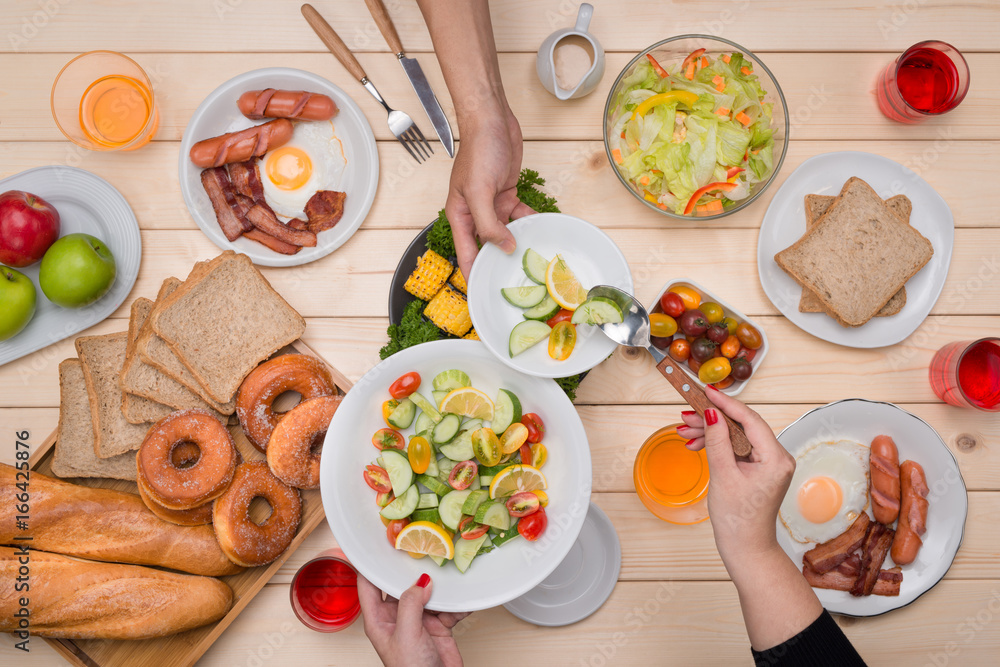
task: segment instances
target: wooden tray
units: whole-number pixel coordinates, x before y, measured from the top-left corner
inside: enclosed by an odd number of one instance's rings
[[[213,624],[163,638],[143,640],[89,640],[45,639],[49,644],[72,664],[78,667],[133,667],[137,665],[156,665],[160,667],[192,667],[314,529],[322,522],[325,517],[320,490],[302,490],[302,520],[298,531],[289,548],[276,560],[269,565],[250,569],[238,574],[220,578],[234,590],[234,605],[223,618]],[[58,432],[56,428],[30,458],[30,469],[53,477],[51,463]],[[275,356],[290,353],[308,354],[324,361],[341,393],[347,393],[352,383],[300,340],[276,352]],[[234,415],[229,427],[239,452],[246,460],[261,460],[266,457],[248,442]],[[106,479],[72,479],[77,484],[136,493],[137,489],[134,482]],[[291,396],[281,396],[274,406],[279,411],[290,409],[298,399]]]

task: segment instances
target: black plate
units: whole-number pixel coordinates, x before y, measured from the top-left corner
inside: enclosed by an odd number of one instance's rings
[[[406,280],[416,267],[418,258],[426,251],[426,244],[427,236],[434,224],[433,222],[419,232],[402,255],[393,275],[389,290],[388,303],[388,314],[390,323],[399,325],[406,305],[416,297],[406,291],[404,287]]]

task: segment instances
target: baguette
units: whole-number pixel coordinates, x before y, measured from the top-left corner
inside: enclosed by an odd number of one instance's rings
[[[227,584],[216,579],[171,573],[139,566],[91,562],[43,552],[0,547],[0,632],[20,631],[18,616],[23,598],[27,603],[29,630],[33,636],[57,638],[129,640],[163,637],[206,625],[222,618],[232,606],[233,592]],[[15,590],[21,561],[26,555],[30,560],[30,593]]]
[[[149,511],[138,495],[71,484],[32,471],[30,478],[31,511],[28,531],[17,530],[15,502],[0,503],[0,544],[15,544],[15,537],[31,537],[30,546],[35,549],[99,561],[159,566],[199,575],[216,576],[234,574],[243,570],[227,559],[217,541],[212,527],[208,525],[185,527],[162,521]],[[13,498],[16,491],[16,469],[0,463],[0,497]]]

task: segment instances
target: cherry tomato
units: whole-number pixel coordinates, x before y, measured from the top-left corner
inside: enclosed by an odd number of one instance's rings
[[[386,525],[386,534],[391,545],[395,548],[396,539],[399,534],[411,521],[407,518],[392,520]]]
[[[541,503],[540,499],[534,492],[528,491],[521,491],[513,494],[506,502],[506,506],[511,516],[516,518],[525,517],[535,513],[541,508]]]
[[[690,369],[696,374],[697,374],[699,370],[702,363],[694,358],[692,356],[687,362]]]
[[[731,335],[735,335],[738,327],[738,323],[736,319],[729,316],[723,317],[722,323],[725,324],[730,334]]]
[[[756,354],[756,349],[749,349],[745,347],[741,347],[735,358],[737,359],[741,358],[745,358],[747,362],[752,362]]]
[[[470,516],[466,516],[459,522],[458,531],[462,539],[472,540],[478,538],[487,533],[489,527],[483,524],[479,524],[474,521],[474,517]]]
[[[682,362],[687,360],[690,356],[691,349],[691,345],[686,339],[676,339],[669,345],[669,354],[674,360]]]
[[[737,329],[736,334],[743,346],[747,348],[755,350],[761,347],[762,343],[762,338],[759,332],[750,324],[744,322],[739,324]]]
[[[515,422],[508,427],[500,437],[500,445],[501,449],[504,454],[511,454],[517,451],[527,441],[528,435],[528,428],[523,424],[519,422]]]
[[[701,302],[701,295],[692,288],[683,286],[675,286],[670,289],[669,292],[678,294],[681,299],[686,310],[697,309]]]
[[[547,449],[544,444],[540,443],[530,445],[531,453],[530,465],[536,468],[541,468],[547,460]]]
[[[697,309],[692,309],[686,311],[680,318],[678,322],[680,329],[685,335],[692,336],[702,336],[708,329],[710,325],[702,312]]]
[[[655,337],[666,338],[670,338],[676,333],[678,328],[677,321],[672,317],[662,313],[651,313],[649,316],[651,328],[651,335]]]
[[[713,324],[722,322],[725,315],[722,307],[718,304],[714,302],[708,302],[700,305],[699,308],[704,314],[708,321]]]
[[[365,481],[369,487],[379,493],[391,492],[392,487],[386,470],[374,464],[368,464],[363,475]]]
[[[729,337],[728,329],[720,323],[712,325],[706,332],[707,337],[714,342],[720,345],[726,341]]]
[[[480,464],[488,467],[497,465],[500,461],[503,455],[499,440],[495,433],[490,428],[481,428],[473,432],[472,439],[473,449],[476,457]]]
[[[528,429],[528,436],[527,441],[530,443],[540,443],[544,436],[545,430],[544,422],[538,414],[534,413],[527,413],[522,416],[521,421]]]
[[[666,292],[661,297],[660,304],[665,314],[674,318],[678,317],[684,312],[685,308],[684,303],[680,295],[674,292]]]
[[[720,382],[725,379],[730,375],[732,369],[729,360],[724,357],[715,357],[704,362],[700,367],[698,372],[700,381],[709,384]]]
[[[721,390],[725,389],[732,385],[735,381],[732,374],[721,381],[712,384],[716,389]]]
[[[577,339],[576,327],[570,322],[564,321],[556,324],[552,329],[549,336],[548,351],[549,356],[558,361],[566,360],[571,354],[575,346]]]
[[[715,356],[717,347],[716,343],[706,338],[702,337],[695,340],[691,347],[691,358],[702,363]]]
[[[399,401],[394,399],[390,399],[383,402],[381,407],[383,419],[387,426],[393,429],[393,425],[389,421],[389,417],[397,406],[399,405]]]
[[[733,335],[729,335],[720,347],[720,350],[725,357],[731,359],[735,357],[739,351],[740,347],[740,343],[737,337]]]
[[[390,522],[390,520],[383,517],[382,517],[380,513],[380,519],[384,526],[388,526]]]
[[[553,327],[560,322],[568,321],[573,317],[573,312],[569,310],[565,309],[561,309],[557,314],[545,322],[551,327]]]
[[[542,507],[546,507],[549,501],[548,496],[546,492],[542,490],[536,490],[532,491],[540,500]]]
[[[732,363],[732,376],[735,380],[744,381],[748,380],[751,376],[753,372],[751,363],[744,357],[736,357]]]
[[[379,507],[385,507],[392,502],[395,498],[394,494],[390,491],[386,492],[381,492],[377,494],[376,498],[376,502]]]
[[[467,460],[459,463],[454,467],[449,475],[448,482],[453,489],[458,490],[463,490],[468,488],[478,473],[478,465],[473,461]]]
[[[416,372],[408,372],[397,379],[390,385],[389,392],[392,397],[398,399],[402,399],[412,394],[421,385],[421,376]]]
[[[406,445],[404,437],[401,433],[391,428],[383,428],[376,432],[372,437],[372,443],[378,450],[395,449],[400,450],[404,449]]]
[[[421,436],[415,436],[411,438],[407,451],[407,458],[414,473],[418,474],[422,474],[427,471],[432,453],[431,446],[427,439]]]
[[[518,533],[528,541],[536,541],[542,536],[547,526],[547,519],[545,509],[540,506],[537,511],[519,520],[517,525]]]
[[[416,559],[421,559],[423,558],[427,555],[425,554],[413,552],[406,552],[411,558]]]
[[[525,443],[525,444],[521,446],[519,453],[521,462],[527,464],[531,464],[532,458],[531,446],[529,443]]]
[[[673,340],[672,338],[666,337],[661,337],[651,336],[650,338],[651,344],[655,347],[659,349],[664,350],[668,349]]]

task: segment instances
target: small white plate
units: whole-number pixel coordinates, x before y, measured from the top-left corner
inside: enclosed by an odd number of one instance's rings
[[[321,490],[326,517],[339,545],[358,571],[380,589],[397,598],[425,572],[433,578],[434,587],[428,608],[437,611],[473,611],[502,605],[534,588],[549,576],[569,553],[579,535],[590,504],[592,478],[591,459],[587,435],[574,407],[556,382],[516,373],[496,360],[479,342],[469,340],[433,341],[402,350],[371,369],[351,388],[330,424],[321,459]],[[464,575],[452,563],[440,568],[428,558],[415,560],[389,545],[372,490],[364,482],[362,473],[379,452],[369,444],[373,433],[385,426],[379,406],[389,398],[388,387],[398,377],[413,370],[419,373],[424,383],[420,391],[430,396],[428,386],[438,372],[454,368],[467,372],[473,385],[492,397],[503,387],[518,396],[525,412],[539,413],[545,424],[548,462],[543,469],[548,485],[548,527],[539,541],[529,543],[520,537],[476,559]]]
[[[874,616],[908,605],[939,582],[949,569],[962,542],[968,510],[967,490],[956,459],[937,432],[922,419],[892,404],[861,399],[846,399],[811,410],[787,427],[777,436],[779,441],[793,456],[811,443],[842,439],[856,440],[868,447],[875,436],[882,434],[892,436],[898,448],[900,462],[911,459],[923,467],[930,492],[926,531],[916,561],[902,567],[903,577],[899,597],[875,596],[855,597],[844,591],[814,589],[824,607],[831,612],[853,616]],[[793,540],[779,519],[777,523],[778,542],[801,570],[802,555],[816,544],[803,544]],[[893,567],[890,556],[882,568]]]
[[[597,505],[591,503],[581,532],[569,553],[556,569],[540,584],[524,595],[503,606],[516,617],[539,626],[563,626],[578,622],[588,617],[599,609],[612,593],[617,582],[621,565],[621,551],[619,539],[611,521]]]
[[[246,254],[256,264],[266,266],[297,266],[323,258],[345,243],[359,228],[370,210],[377,189],[379,165],[376,143],[371,128],[359,106],[341,89],[321,76],[293,68],[266,68],[245,73],[231,79],[214,90],[197,108],[185,129],[179,156],[179,179],[184,200],[196,224],[218,247]],[[201,183],[200,175],[203,170],[189,160],[190,149],[196,142],[225,133],[240,130],[271,120],[253,121],[241,115],[236,103],[243,92],[267,88],[302,90],[325,94],[331,97],[339,108],[332,120],[337,137],[341,139],[347,164],[337,190],[347,193],[343,216],[336,226],[319,234],[317,247],[303,249],[295,255],[282,255],[250,239],[240,238],[233,242],[228,241],[220,228],[211,203]]]
[[[142,255],[141,239],[137,220],[128,203],[119,191],[102,178],[84,170],[66,166],[43,166],[25,171],[0,181],[0,191],[23,190],[40,196],[56,208],[60,216],[60,237],[73,233],[90,234],[107,244],[116,261],[116,278],[109,292],[96,302],[83,308],[75,309],[62,308],[49,301],[41,291],[38,280],[40,262],[17,270],[28,276],[36,287],[37,297],[36,313],[25,329],[9,340],[0,342],[0,366],[71,336],[106,319],[123,303],[135,283]]]
[[[518,371],[539,377],[560,378],[575,375],[592,369],[613,353],[617,346],[595,326],[582,325],[577,327],[577,344],[566,361],[557,361],[548,356],[547,345],[544,340],[511,359],[509,352],[509,336],[515,325],[524,321],[523,310],[508,303],[501,294],[501,288],[534,285],[522,269],[522,256],[527,249],[533,249],[549,260],[560,254],[586,290],[596,285],[611,285],[633,294],[633,280],[627,261],[613,240],[596,226],[581,219],[560,213],[542,213],[523,217],[510,223],[507,227],[516,240],[517,249],[509,256],[493,244],[485,244],[476,259],[468,283],[468,298],[470,314],[475,330],[490,351],[505,364]]]
[[[941,293],[948,273],[954,241],[954,220],[948,205],[924,179],[909,169],[885,157],[865,152],[844,151],[815,156],[802,163],[784,182],[769,206],[760,229],[758,245],[758,271],[765,293],[778,310],[793,323],[808,333],[833,343],[856,348],[876,348],[895,344],[907,338],[927,317]],[[906,283],[907,301],[902,310],[894,316],[873,318],[863,326],[854,328],[843,327],[824,313],[803,313],[798,310],[802,287],[775,263],[773,256],[797,241],[807,231],[803,197],[808,194],[837,196],[845,182],[852,177],[864,179],[883,199],[902,193],[912,201],[911,225],[933,244],[934,254],[930,261]]]

